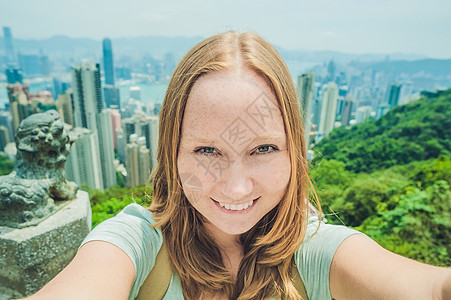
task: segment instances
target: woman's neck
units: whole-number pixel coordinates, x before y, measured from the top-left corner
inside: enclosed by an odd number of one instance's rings
[[[212,224],[211,223],[207,223],[204,225],[214,239],[219,248],[222,258],[224,265],[231,273],[233,278],[236,279],[241,261],[244,255],[243,251],[243,247],[239,241],[239,235],[228,234],[222,231]]]

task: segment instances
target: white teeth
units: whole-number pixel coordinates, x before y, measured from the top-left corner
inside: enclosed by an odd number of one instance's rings
[[[233,204],[223,203],[219,203],[221,207],[222,207],[229,210],[233,210],[235,211],[247,209],[249,207],[253,204],[253,200],[252,200],[248,202],[243,204],[236,204],[238,205]]]

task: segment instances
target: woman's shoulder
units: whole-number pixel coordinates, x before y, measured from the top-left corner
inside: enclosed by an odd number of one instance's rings
[[[104,241],[112,244],[116,246],[126,253],[133,263],[135,270],[135,281],[132,290],[131,295],[136,294],[140,286],[154,265],[156,256],[163,242],[163,238],[160,228],[152,226],[155,222],[152,213],[145,208],[134,203],[127,206],[120,212],[116,216],[106,220],[95,227],[88,235],[83,242],[81,246],[91,241]]]
[[[317,214],[311,213],[308,218],[308,224],[305,238],[301,246],[295,254],[294,258],[300,274],[306,287],[309,298],[316,299],[330,299],[329,284],[329,275],[331,263],[335,253],[342,242],[348,237],[359,232],[346,226],[329,224],[325,218],[320,221]]]
[[[147,209],[135,203],[132,203],[127,206],[115,216],[102,222],[91,231],[83,242],[84,243],[94,240],[101,240],[113,243],[122,249],[121,245],[125,243],[129,246],[140,245],[149,246],[156,245],[159,250],[162,242],[162,234],[160,228],[152,226],[155,222],[152,213]]]

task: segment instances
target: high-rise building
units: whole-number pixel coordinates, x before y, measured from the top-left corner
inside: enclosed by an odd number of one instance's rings
[[[103,39],[103,66],[105,77],[105,81],[104,92],[106,107],[111,108],[120,109],[120,94],[119,89],[115,87],[114,63],[113,60],[113,53],[111,40],[108,38]]]
[[[59,113],[63,122],[69,124],[73,126],[75,126],[73,110],[73,96],[72,89],[65,90],[67,91],[63,93],[59,93],[57,103],[56,101],[57,110]]]
[[[9,27],[3,27],[4,39],[6,53],[7,59],[7,63],[10,65],[15,65],[16,63],[16,58],[13,45],[12,39],[12,35],[11,31]]]
[[[139,137],[135,134],[130,135],[130,143],[126,147],[126,158],[127,180],[127,185],[131,187],[139,185],[145,185],[150,174],[151,166],[150,152],[146,145],[145,137]]]
[[[150,151],[148,148],[141,146],[139,150],[139,185],[145,185],[149,182],[148,181],[151,171],[151,158]]]
[[[398,105],[400,96],[400,92],[401,86],[398,84],[393,84],[395,85],[391,85],[390,90],[389,96],[388,103],[390,107],[394,107]]]
[[[5,72],[7,79],[7,83],[10,84],[16,84],[17,82],[21,84],[23,84],[23,75],[21,70],[16,68],[7,68]]]
[[[9,139],[10,141],[14,141],[14,130],[11,113],[7,111],[0,111],[0,126],[3,126],[7,128],[8,130],[9,135]]]
[[[143,113],[134,114],[132,118],[127,118],[122,120],[122,126],[124,137],[125,143],[131,143],[130,137],[134,134],[139,137],[145,137],[146,141],[146,147],[150,150],[151,158],[151,163],[152,167],[156,166],[157,158],[156,160],[157,154],[158,136],[159,116],[150,116]]]
[[[414,93],[413,92],[413,84],[410,82],[405,82],[401,85],[399,95],[399,100],[398,104],[401,105],[407,104],[407,103],[411,102],[411,98]]]
[[[99,64],[83,64],[72,69],[73,86],[74,96],[74,109],[75,123],[77,127],[82,127],[87,128],[95,132],[98,137],[97,146],[100,152],[100,160],[102,181],[104,189],[116,184],[116,175],[114,165],[114,150],[112,126],[111,110],[103,110],[103,104],[101,91],[100,70]]]
[[[118,160],[122,163],[126,162],[125,161],[125,148],[126,144],[123,131],[122,128],[118,128],[115,132],[116,133],[117,145],[117,154]]]
[[[327,137],[330,132],[334,127],[335,123],[336,111],[338,95],[338,89],[337,85],[333,82],[329,82],[326,87],[323,98],[322,105],[320,123],[319,130],[319,134],[323,137]]]
[[[105,84],[111,85],[113,86],[115,85],[114,70],[113,57],[112,44],[110,39],[109,38],[105,38],[104,40],[103,38],[103,65],[105,76]]]
[[[389,105],[385,104],[381,105],[380,104],[377,108],[376,113],[376,117],[377,119],[381,117],[386,114],[389,110],[390,109]]]
[[[72,68],[71,72],[72,74],[72,82],[74,97],[74,108],[75,126],[80,127],[87,128],[91,130],[96,130],[96,114],[101,112],[103,108],[103,104],[101,91],[100,72],[100,68],[99,64],[85,63]]]
[[[370,117],[372,111],[372,107],[370,106],[360,106],[362,107],[358,107],[356,111],[356,123],[363,123],[366,119]]]
[[[10,141],[9,135],[8,128],[5,127],[0,125],[0,151],[4,151],[4,150],[6,146]]]
[[[352,105],[352,100],[349,98],[347,97],[343,99],[341,113],[341,124],[344,126],[348,126],[351,119]]]
[[[121,129],[121,117],[119,111],[116,109],[112,109],[111,111],[112,127],[113,135],[113,139],[114,149],[118,150],[117,139],[117,130],[120,129]]]
[[[312,72],[308,72],[301,75],[297,77],[297,93],[299,105],[301,110],[301,114],[304,125],[304,131],[307,148],[309,143],[310,138],[311,124],[310,116],[311,104],[313,95],[313,91],[315,79],[315,74]]]
[[[14,133],[16,133],[18,129],[20,122],[24,119],[29,116],[33,113],[29,102],[30,96],[28,89],[28,85],[23,85],[16,83],[17,84],[7,86],[8,95],[9,101],[9,106],[13,124]]]
[[[79,186],[85,184],[93,188],[103,190],[104,187],[101,166],[101,162],[98,144],[97,132],[84,128],[73,128],[73,132],[76,137],[71,149],[65,165],[66,176],[68,180],[76,182]]]
[[[151,165],[152,169],[156,168],[157,160],[157,150],[158,146],[159,130],[158,132],[159,124],[159,116],[151,116],[150,118],[149,116],[150,128],[150,135],[149,140],[150,138],[150,145]]]
[[[99,146],[101,163],[104,188],[108,188],[116,184],[116,174],[114,164],[114,152],[113,135],[112,126],[111,109],[104,109],[101,113],[96,114],[97,118],[97,125],[99,142]]]
[[[104,90],[105,100],[107,108],[120,109],[121,105],[120,104],[120,90],[114,86],[112,85],[107,84],[104,86]]]

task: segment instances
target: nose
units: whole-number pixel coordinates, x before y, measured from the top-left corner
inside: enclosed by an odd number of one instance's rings
[[[245,200],[249,200],[248,197],[252,192],[254,185],[248,168],[244,167],[242,163],[238,161],[234,161],[227,169],[222,179],[221,187],[221,191],[225,198],[234,201]]]

